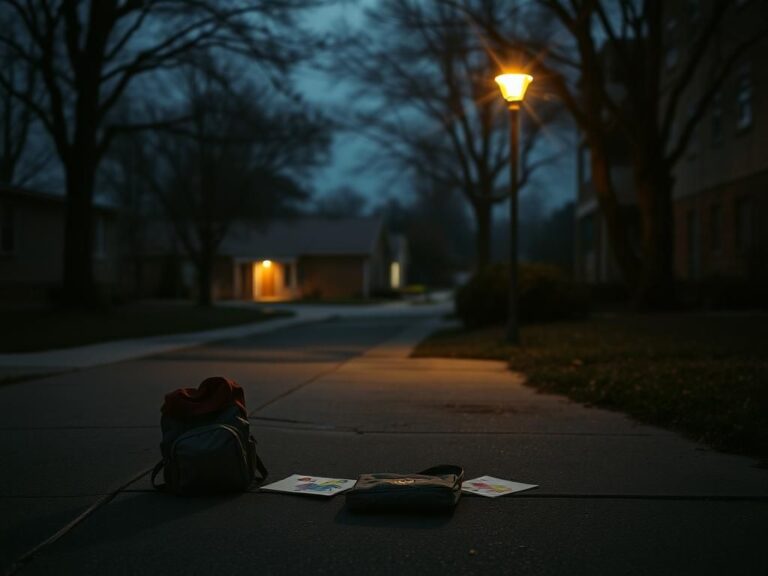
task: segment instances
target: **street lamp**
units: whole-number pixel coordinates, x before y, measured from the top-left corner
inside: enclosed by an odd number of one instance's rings
[[[508,309],[508,317],[506,338],[509,343],[519,344],[518,311],[518,266],[517,262],[518,240],[517,236],[518,228],[518,171],[519,149],[519,110],[529,84],[534,80],[531,75],[510,73],[499,75],[495,79],[510,110],[510,239],[509,272],[510,283]]]

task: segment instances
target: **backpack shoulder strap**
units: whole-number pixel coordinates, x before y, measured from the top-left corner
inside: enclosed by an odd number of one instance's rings
[[[258,475],[259,484],[263,482],[268,476],[268,470],[259,456],[255,448],[256,446],[256,442],[253,436],[249,436],[249,458]]]

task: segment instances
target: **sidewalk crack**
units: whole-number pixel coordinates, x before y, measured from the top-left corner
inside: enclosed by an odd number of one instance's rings
[[[152,471],[153,466],[137,474],[114,490],[98,499],[84,511],[52,535],[16,559],[6,573],[6,576],[12,576],[16,574],[24,567],[30,563],[39,552],[58,541],[82,523],[96,511],[110,502],[119,494],[125,491],[131,485],[147,475]]]

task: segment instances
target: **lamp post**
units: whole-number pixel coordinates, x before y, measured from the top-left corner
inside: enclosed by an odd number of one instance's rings
[[[518,172],[519,150],[519,112],[526,91],[533,78],[526,74],[510,74],[498,75],[495,80],[499,86],[502,96],[507,102],[510,114],[510,232],[509,277],[510,281],[506,338],[508,343],[519,344],[518,307],[518,264],[517,260],[518,244]]]

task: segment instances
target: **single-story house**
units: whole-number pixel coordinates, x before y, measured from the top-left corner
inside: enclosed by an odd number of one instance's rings
[[[397,240],[397,251],[394,255],[381,217],[339,218],[299,217],[260,225],[244,222],[235,222],[220,246],[214,267],[213,294],[215,299],[234,299],[264,301],[287,300],[304,298],[321,299],[366,298],[402,286],[405,276],[405,239]],[[173,238],[170,226],[162,225],[155,227],[148,244],[149,251],[142,263],[144,283],[141,295],[148,296],[169,293],[158,284],[175,286],[174,295],[195,296],[195,269]]]

